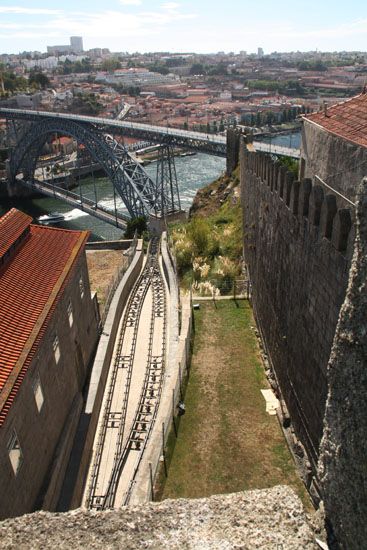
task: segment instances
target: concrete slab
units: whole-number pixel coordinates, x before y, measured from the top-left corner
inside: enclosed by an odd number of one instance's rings
[[[266,404],[266,412],[270,415],[276,415],[276,411],[279,406],[279,401],[276,397],[274,393],[271,389],[262,389],[261,392],[265,400]]]

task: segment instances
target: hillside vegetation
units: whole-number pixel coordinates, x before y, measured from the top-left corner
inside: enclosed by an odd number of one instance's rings
[[[242,264],[242,220],[240,200],[239,175],[237,170],[232,177],[223,176],[201,190],[197,194],[190,212],[189,222],[172,225],[170,231],[170,236],[176,257],[178,270],[183,286],[187,287],[192,283],[201,294],[212,294],[213,290],[218,294],[224,294],[230,292],[233,279],[241,274]]]

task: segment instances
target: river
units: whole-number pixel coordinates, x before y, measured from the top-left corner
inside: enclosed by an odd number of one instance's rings
[[[121,238],[122,231],[93,217],[78,209],[73,208],[59,200],[49,197],[40,197],[31,200],[27,199],[1,200],[0,209],[0,215],[4,214],[10,207],[15,207],[25,212],[34,218],[44,214],[56,211],[65,214],[65,220],[55,226],[57,227],[76,230],[83,230],[87,229],[91,231],[91,239],[96,240]],[[182,207],[187,211],[190,207],[197,190],[211,182],[223,173],[226,162],[224,158],[199,153],[193,156],[175,157],[175,164]],[[92,176],[81,180],[81,186],[82,194],[94,200],[94,188],[96,188],[98,201],[103,205],[113,207],[114,201],[112,185],[108,178],[100,177],[95,179],[95,187]],[[157,167],[157,163],[153,162],[144,168],[155,181]],[[125,210],[121,199],[117,197],[116,204],[120,211]],[[79,192],[76,187],[75,192]]]
[[[261,138],[261,141],[275,145],[283,146],[284,147],[295,148],[299,149],[301,144],[301,132],[299,131],[290,133],[282,134],[271,136],[265,138]]]
[[[122,231],[93,217],[78,209],[73,208],[59,200],[49,197],[40,197],[32,200],[21,199],[11,200],[2,200],[0,206],[0,215],[4,214],[9,208],[15,207],[25,212],[34,218],[52,212],[59,212],[65,214],[65,220],[56,226],[75,230],[90,230],[92,240],[117,239],[122,237]],[[198,153],[194,156],[176,157],[175,163],[182,208],[188,210],[198,189],[210,183],[222,174],[225,169],[226,162],[224,158]],[[113,187],[109,180],[104,177],[95,178],[94,182],[92,176],[81,180],[81,186],[82,194],[92,199],[95,198],[95,188],[97,193],[97,200],[103,205],[113,209],[114,204]],[[300,133],[292,133],[266,138],[262,140],[289,147],[300,147]],[[157,163],[153,162],[144,168],[154,181],[156,177]],[[117,196],[116,205],[119,210],[126,211],[122,200]],[[79,192],[76,188],[75,192]]]

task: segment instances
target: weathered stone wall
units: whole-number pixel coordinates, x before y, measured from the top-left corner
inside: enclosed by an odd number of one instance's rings
[[[357,206],[356,241],[346,299],[341,310],[327,372],[328,380],[328,395],[326,408],[324,434],[320,450],[320,476],[326,513],[331,522],[340,546],[348,550],[365,548],[367,537],[367,426],[366,403],[367,375],[367,177],[360,187]]]
[[[227,151],[226,172],[229,177],[237,166],[239,161],[239,154],[241,134],[239,130],[233,129],[228,129],[226,137],[227,141]]]
[[[294,180],[293,176],[267,155],[258,153],[249,153],[243,145],[240,152],[241,164],[241,198],[243,206],[244,252],[252,288],[252,297],[255,315],[273,368],[296,433],[306,449],[314,473],[317,465],[319,443],[321,438],[327,387],[326,370],[341,305],[344,299],[348,277],[352,236],[351,227],[351,212],[347,209],[337,209],[335,196],[325,195],[322,188],[306,180],[301,183]]]
[[[53,313],[42,341],[21,385],[16,399],[7,416],[5,423],[0,429],[0,518],[23,514],[34,510],[35,506],[42,506],[56,447],[66,422],[74,400],[81,391],[86,378],[88,366],[98,338],[97,321],[93,302],[90,295],[85,252],[74,267],[71,276]],[[22,450],[23,462],[15,476],[10,463],[7,447],[13,430],[15,430]],[[39,375],[44,398],[43,405],[39,413],[36,405],[33,388],[33,384]],[[53,349],[54,336],[56,331],[59,339],[60,359],[56,365]],[[67,309],[70,299],[73,307],[73,326],[69,326]],[[81,299],[79,283],[80,274],[84,282],[84,295]]]
[[[278,486],[274,488],[227,495],[221,495],[203,499],[180,499],[127,507],[114,511],[94,512],[79,510],[64,514],[53,514],[41,512],[0,523],[0,548],[43,549],[62,549],[81,548],[91,550],[104,548],[138,550],[145,548],[159,550],[163,549],[192,550],[204,549],[217,550],[243,549],[306,550],[317,549],[312,528],[308,522],[299,499],[289,487]]]
[[[312,123],[304,119],[302,131],[301,158],[304,159],[304,170],[303,177],[312,178],[317,175],[329,185],[354,202],[357,189],[363,177],[367,175],[367,149],[356,145],[334,135],[329,133],[319,126]]]

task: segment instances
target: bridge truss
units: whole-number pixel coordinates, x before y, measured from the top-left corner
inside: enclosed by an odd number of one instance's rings
[[[14,145],[10,160],[10,181],[16,181],[18,173],[23,172],[23,182],[35,183],[35,173],[38,160],[48,139],[54,135],[67,135],[73,137],[78,143],[83,144],[88,151],[91,158],[104,170],[126,207],[131,217],[146,216],[162,217],[176,210],[179,204],[178,189],[177,185],[164,185],[160,182],[154,182],[139,163],[132,157],[126,147],[118,141],[110,134],[105,132],[105,128],[89,122],[54,116],[40,117],[32,121],[28,119],[22,130],[13,115],[8,115],[8,127],[11,131],[11,140]],[[42,190],[42,182],[37,181],[37,190]],[[48,185],[45,181],[45,190]]]

